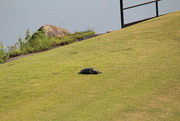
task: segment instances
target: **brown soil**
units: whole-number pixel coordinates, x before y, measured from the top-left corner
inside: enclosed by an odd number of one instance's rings
[[[18,55],[20,56],[10,58],[6,60],[6,62],[10,62],[21,58],[29,56],[40,53],[45,52],[43,51],[41,52],[32,53],[24,55]]]

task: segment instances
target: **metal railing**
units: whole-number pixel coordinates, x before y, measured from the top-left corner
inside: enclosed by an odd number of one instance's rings
[[[141,20],[126,24],[124,24],[124,10],[130,9],[135,7],[139,7],[140,6],[149,4],[154,3],[155,3],[156,7],[156,16],[155,17],[158,17],[159,16],[158,3],[158,2],[162,0],[155,0],[148,2],[136,5],[124,8],[123,5],[123,0],[120,0],[120,7],[121,21],[121,26],[122,28],[135,24],[149,19],[154,18],[154,17],[149,18]]]

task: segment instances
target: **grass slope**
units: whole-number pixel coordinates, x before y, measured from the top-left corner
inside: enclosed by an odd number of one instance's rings
[[[87,40],[81,42],[75,43],[42,53],[38,54],[0,65],[0,121],[50,121],[132,121],[176,121],[180,120],[180,99],[179,95],[180,87],[180,70],[180,11],[173,13],[138,24],[110,33]],[[82,69],[87,67],[93,67],[104,73],[96,75],[82,75],[76,74]]]

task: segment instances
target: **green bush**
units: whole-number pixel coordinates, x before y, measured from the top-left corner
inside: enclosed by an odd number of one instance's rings
[[[9,55],[9,57],[14,57],[18,56],[22,54],[21,50],[14,50],[16,51],[12,51],[8,53]]]
[[[51,48],[54,42],[50,40],[52,39],[50,38],[45,38],[43,39],[37,39],[38,43],[36,49],[37,47],[37,51],[41,51],[46,50]]]
[[[4,51],[1,47],[0,45],[0,63],[4,63],[5,62],[4,57]]]
[[[7,53],[6,52],[2,43],[0,43],[0,63],[4,63],[5,61],[8,57]]]
[[[93,35],[95,35],[95,32],[90,30],[86,30],[88,31],[79,32],[75,32],[75,33],[71,35],[74,36],[75,39],[81,39],[81,38]]]
[[[71,36],[65,36],[61,38],[60,39],[60,43],[58,44],[62,45],[66,45],[72,43],[74,40],[75,39]]]

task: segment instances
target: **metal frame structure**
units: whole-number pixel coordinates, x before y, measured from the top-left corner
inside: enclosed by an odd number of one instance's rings
[[[135,7],[139,7],[140,6],[149,4],[154,3],[155,3],[156,7],[156,16],[155,17],[158,17],[159,15],[158,2],[162,0],[155,0],[148,2],[136,5],[124,8],[123,5],[123,0],[120,0],[120,7],[121,21],[121,27],[124,28],[131,25],[144,21],[149,19],[154,18],[154,17],[149,18],[141,20],[126,24],[124,24],[124,10],[130,9]]]

